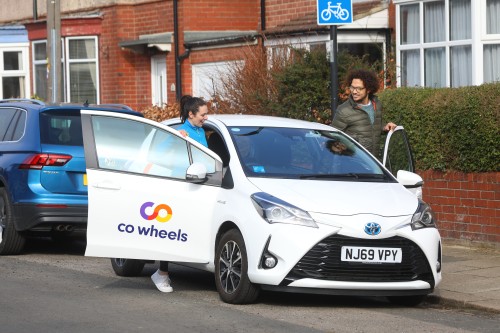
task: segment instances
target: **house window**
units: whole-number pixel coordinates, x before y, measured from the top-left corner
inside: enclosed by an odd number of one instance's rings
[[[1,94],[0,98],[28,98],[27,75],[27,54],[26,50],[18,48],[2,48],[0,52],[0,66]]]
[[[88,37],[69,37],[63,38],[61,52],[62,56],[61,63],[61,67],[64,101],[69,102],[82,103],[87,101],[92,104],[99,102],[98,62],[97,61],[97,37],[92,36]],[[47,100],[47,45],[46,41],[37,41],[33,43],[33,62],[35,78],[34,83],[35,93],[41,98]]]
[[[483,68],[484,82],[500,82],[500,0],[487,0],[486,5],[486,32],[488,41],[483,46],[483,60],[484,66]]]
[[[440,42],[445,41],[445,18],[444,1],[436,1],[434,2],[428,2],[424,3],[424,43]]]
[[[486,18],[487,32],[487,34],[500,34],[500,0],[487,0]]]
[[[66,87],[70,102],[87,102],[93,104],[98,103],[98,87],[97,64],[97,37],[76,37],[74,38],[66,38],[66,48],[68,51],[66,55],[67,65],[66,71],[68,74],[67,78],[68,86]]]
[[[420,39],[419,7],[420,6],[417,4],[401,6],[401,21],[400,30],[401,40],[401,44],[414,44],[419,43]]]
[[[462,0],[393,0],[396,5],[397,35],[397,52],[398,86],[458,87],[500,81],[500,0],[486,0],[482,1]]]

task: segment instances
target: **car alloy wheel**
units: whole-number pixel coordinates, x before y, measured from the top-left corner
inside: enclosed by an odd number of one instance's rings
[[[248,275],[248,260],[244,241],[240,232],[235,229],[231,229],[222,236],[218,244],[216,252],[215,269],[216,286],[222,300],[228,303],[237,304],[244,304],[253,302],[257,299],[259,292],[259,288],[250,282]]]
[[[0,188],[0,255],[15,255],[20,253],[25,243],[25,239],[15,228],[13,220],[12,211],[13,210],[8,194],[4,188]]]

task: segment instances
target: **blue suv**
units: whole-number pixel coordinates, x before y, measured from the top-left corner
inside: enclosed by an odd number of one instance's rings
[[[17,254],[21,252],[25,244],[27,236],[43,233],[49,235],[55,239],[65,239],[70,236],[86,231],[88,208],[86,174],[80,114],[81,109],[94,109],[142,115],[126,106],[113,104],[89,105],[64,104],[50,105],[37,100],[21,99],[19,100],[0,100],[0,255]]]

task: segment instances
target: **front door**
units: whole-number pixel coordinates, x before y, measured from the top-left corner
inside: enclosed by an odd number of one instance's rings
[[[167,94],[166,63],[166,59],[164,54],[159,56],[155,56],[151,58],[151,69],[152,91],[152,104],[156,105],[161,107],[167,103]]]
[[[82,121],[87,172],[89,204],[86,256],[110,257],[204,263],[208,262],[210,250],[209,242],[212,216],[222,177],[222,163],[214,153],[202,146],[177,134],[176,130],[152,121],[135,116],[98,111],[82,111]],[[206,178],[193,180],[185,175],[193,163],[206,169]]]

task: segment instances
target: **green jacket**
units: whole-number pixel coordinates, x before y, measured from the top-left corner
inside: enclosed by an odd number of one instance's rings
[[[380,158],[380,141],[384,125],[382,121],[382,105],[377,96],[373,95],[370,99],[374,106],[375,114],[373,126],[371,123],[370,118],[366,112],[359,107],[358,107],[350,95],[349,99],[338,107],[331,126],[343,131],[357,141],[378,158]]]

